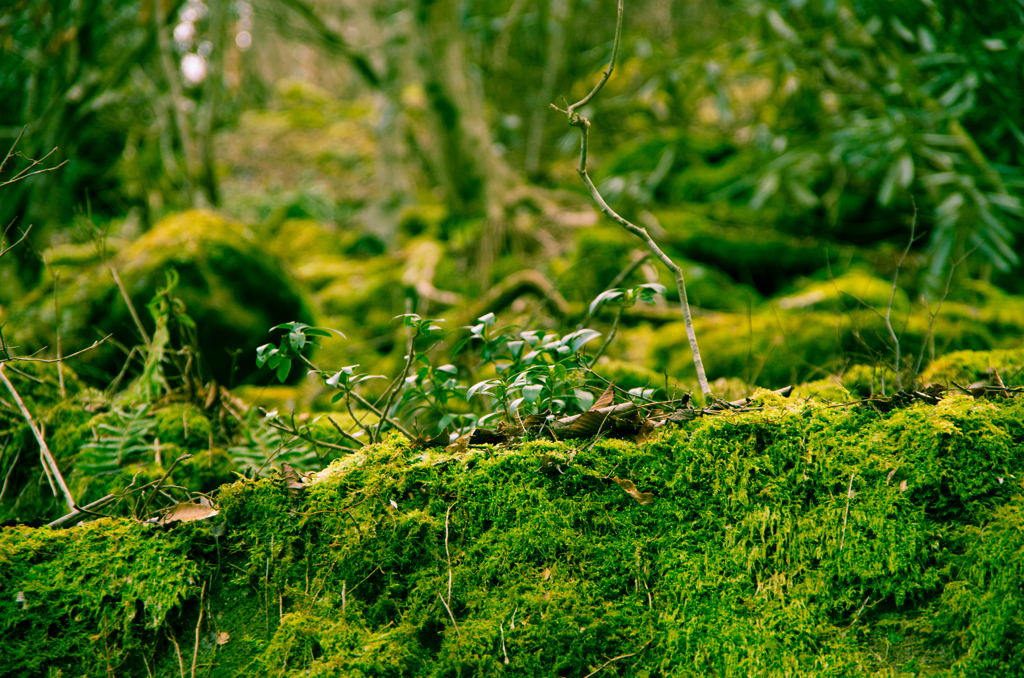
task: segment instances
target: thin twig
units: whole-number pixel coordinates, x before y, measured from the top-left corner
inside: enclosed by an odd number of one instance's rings
[[[604,291],[615,289],[652,256],[650,252],[641,252],[639,257],[637,257],[608,284]],[[577,329],[583,329],[592,317],[592,312],[588,305],[588,311],[584,317],[577,326]]]
[[[456,631],[457,636],[461,639],[461,635],[454,617],[448,604],[442,595],[438,594],[439,598],[444,606],[451,620]]]
[[[58,363],[89,351],[102,344],[110,338],[113,334],[109,334],[104,337],[96,341],[88,347],[62,357],[54,359],[45,359],[29,357],[11,357],[0,360],[0,362],[23,362]]]
[[[449,537],[449,517],[451,509],[459,502],[455,502],[446,509],[445,528],[445,547],[448,566],[448,600],[450,604],[452,589],[452,573],[451,560],[448,541]]]
[[[408,352],[406,358],[406,362],[400,377],[397,381],[395,387],[390,390],[372,442],[379,442],[385,421],[385,416],[389,413],[394,400],[404,383],[415,357],[415,343],[420,334],[420,328],[418,325],[413,333],[410,334],[408,342]]]
[[[200,609],[199,617],[196,625],[194,651],[191,672],[191,678],[195,678],[196,665],[200,638],[200,628],[204,612],[203,599],[205,591],[206,582],[204,581],[201,588]]]
[[[56,478],[70,510],[75,510],[75,502],[46,443],[44,438],[31,416],[28,410],[13,384],[4,373],[5,364],[0,362],[0,378],[5,384],[15,400],[20,410],[30,427],[40,446],[45,468],[49,465],[49,470]]]
[[[643,240],[652,254],[660,260],[673,274],[676,281],[684,323],[692,353],[699,385],[703,394],[708,401],[713,400],[700,355],[685,287],[685,283],[682,269],[661,250],[645,228],[631,223],[616,213],[606,202],[590,178],[587,171],[589,120],[574,111],[589,102],[602,88],[612,73],[620,42],[623,12],[623,0],[619,0],[615,36],[611,61],[601,80],[587,96],[563,110],[551,103],[550,107],[568,115],[569,125],[580,128],[581,134],[581,144],[580,161],[577,170],[594,201],[605,214],[621,226]]]
[[[342,437],[350,441],[356,443],[360,448],[365,444],[355,436],[342,429],[338,423],[331,417],[327,415],[327,418]]]
[[[130,298],[125,287],[122,282],[115,267],[111,264],[110,270],[139,332],[147,350],[151,349],[152,343]]]
[[[154,490],[150,494],[146,500],[140,513],[140,514],[144,520],[146,516],[146,511],[152,499],[160,490],[164,483],[178,463],[191,458],[194,455],[186,454],[175,459],[162,477]]]
[[[58,527],[71,519],[84,513],[86,514],[97,515],[93,513],[92,509],[97,509],[118,498],[118,495],[110,494],[83,507],[76,506],[74,511],[59,518],[47,524],[47,527],[51,528]]]
[[[3,238],[0,238],[0,257],[1,257],[22,242],[28,235],[32,227],[31,225],[23,231],[21,237],[11,245],[8,247],[4,247],[3,242],[6,238],[7,233],[13,224],[13,223],[4,231]]]
[[[63,363],[61,347],[59,300],[59,271],[54,271],[54,296],[55,320],[57,363],[60,393],[62,399],[66,399],[66,392],[63,368]]]
[[[600,357],[601,357],[616,335],[618,326],[625,307],[625,303],[621,303],[618,308],[611,328],[590,362],[591,366],[595,365]]]
[[[634,652],[620,655],[610,659],[596,669],[585,676],[584,678],[590,678],[598,673],[613,662],[636,655],[643,651],[649,645],[651,641],[649,641],[643,646]]]
[[[852,485],[855,475],[852,473],[849,481],[845,507],[841,540],[839,551],[843,550],[845,542],[845,535],[849,512],[850,501],[852,497]]]
[[[977,245],[962,256],[951,266],[942,296],[941,296],[934,312],[932,312],[929,306],[925,305],[930,317],[927,331],[920,350],[914,369],[914,374],[915,382],[920,369],[923,359],[925,351],[932,337],[934,322],[942,306],[948,295],[950,286],[955,269],[961,264],[981,246]]]
[[[181,659],[181,649],[178,645],[178,639],[174,637],[174,633],[168,629],[167,633],[167,637],[170,638],[172,643],[174,643],[174,651],[178,656],[178,674],[183,678],[185,678],[185,663]]]
[[[893,277],[891,292],[884,319],[894,347],[895,359],[894,369],[896,376],[898,389],[902,391],[902,378],[900,373],[901,351],[900,341],[893,329],[891,321],[891,312],[897,289],[897,284],[900,271],[914,241],[917,222],[917,207],[915,201],[910,235],[906,246],[900,258],[896,263],[896,268]]]
[[[4,495],[5,495],[9,479],[20,458],[21,450],[20,446],[15,457],[15,458],[5,476],[2,490],[0,490],[0,501],[2,501]],[[0,453],[0,457],[3,457],[6,453],[8,447],[11,440],[12,436],[8,436],[5,442],[3,450]]]
[[[571,117],[575,110],[585,105],[598,94],[609,79],[614,69],[620,42],[623,17],[623,0],[618,0],[618,7],[616,27],[612,53],[607,70],[603,72],[603,76],[587,96],[576,103],[569,106],[566,110],[567,115]]]

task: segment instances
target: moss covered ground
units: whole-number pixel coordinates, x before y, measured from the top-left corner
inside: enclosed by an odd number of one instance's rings
[[[760,411],[701,417],[683,426],[660,429],[648,440],[539,441],[464,449],[416,448],[399,436],[338,459],[296,489],[278,474],[223,486],[216,498],[220,514],[209,521],[162,526],[106,518],[68,529],[5,528],[0,534],[0,665],[7,676],[160,675],[194,675],[369,676],[1001,676],[1022,675],[1024,506],[1024,400],[949,395],[936,405],[918,404],[889,411],[793,402],[763,393]]]

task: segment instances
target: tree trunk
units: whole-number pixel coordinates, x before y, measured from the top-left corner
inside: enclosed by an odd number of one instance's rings
[[[423,79],[435,145],[431,152],[436,178],[444,193],[444,199],[453,217],[487,217],[493,220],[501,220],[504,197],[515,180],[512,171],[494,149],[481,84],[471,69],[467,56],[464,28],[460,25],[458,0],[418,0],[416,7],[417,64]]]

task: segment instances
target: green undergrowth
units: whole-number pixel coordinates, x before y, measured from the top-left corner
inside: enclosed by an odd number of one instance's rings
[[[1018,650],[1024,626],[1020,549],[1024,547],[1024,400],[951,396],[934,406],[921,404],[883,414],[867,409],[798,405],[762,392],[763,411],[699,418],[683,427],[659,430],[644,442],[605,439],[570,443],[535,441],[507,447],[415,448],[398,436],[336,460],[299,489],[279,473],[222,487],[217,499],[227,534],[194,523],[162,529],[123,520],[103,520],[66,530],[5,529],[0,535],[0,639],[6,669],[17,675],[104,675],[110,665],[117,675],[177,675],[176,637],[186,672],[194,656],[200,676],[585,676],[589,675],[654,676],[1019,676],[1024,668]],[[200,597],[206,610],[196,636]]]

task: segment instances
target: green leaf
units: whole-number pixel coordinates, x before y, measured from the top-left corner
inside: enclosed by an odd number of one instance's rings
[[[604,291],[593,300],[589,307],[589,312],[592,316],[596,309],[604,303],[608,302],[621,297],[625,294],[625,290],[616,288]]]
[[[540,395],[544,389],[544,384],[534,384],[523,387],[523,396],[527,403],[534,403]]]
[[[290,371],[291,365],[291,359],[283,358],[277,367],[276,374],[279,382],[284,383],[286,380]]]

